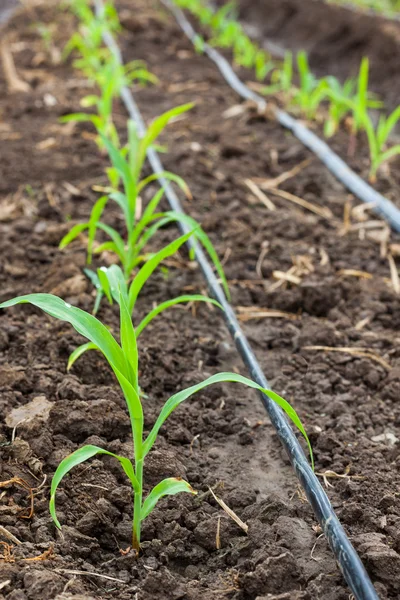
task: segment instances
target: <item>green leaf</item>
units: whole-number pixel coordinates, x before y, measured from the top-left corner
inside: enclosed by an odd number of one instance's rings
[[[153,510],[160,499],[167,495],[174,495],[178,493],[185,492],[196,495],[197,491],[192,488],[188,482],[180,478],[167,478],[156,485],[144,501],[141,511],[141,521],[143,521]]]
[[[161,133],[169,122],[175,117],[193,108],[194,103],[189,103],[174,108],[164,113],[155,119],[149,126],[145,135],[140,143],[138,157],[138,168],[140,172],[142,166],[148,149]]]
[[[226,295],[229,300],[230,296],[229,288],[223,268],[216,251],[211,241],[205,232],[199,225],[196,220],[186,214],[175,211],[167,211],[164,216],[185,224],[194,230],[194,235],[196,238],[203,246],[207,252],[217,272],[220,279]]]
[[[97,270],[97,274],[101,289],[106,296],[108,300],[111,305],[113,304],[113,297],[111,293],[110,285],[109,280],[107,276],[107,267],[101,267]]]
[[[97,126],[96,124],[100,123],[101,121],[99,117],[95,115],[86,113],[70,113],[72,114],[65,115],[59,118],[60,123],[77,122],[91,122]]]
[[[192,195],[188,186],[184,180],[179,176],[175,174],[168,171],[162,171],[161,173],[153,174],[140,181],[138,185],[137,192],[138,194],[150,183],[156,180],[163,179],[169,180],[174,182],[180,187],[187,197],[188,199],[192,199]]]
[[[81,99],[80,103],[82,107],[87,108],[97,105],[99,103],[100,99],[98,96],[94,95],[87,95]]]
[[[382,164],[395,156],[399,155],[400,153],[400,145],[396,145],[381,154],[377,160],[377,166],[381,165]]]
[[[157,191],[145,209],[141,218],[132,234],[131,243],[135,245],[139,237],[143,230],[153,218],[153,214],[161,200],[164,194],[164,188]]]
[[[24,303],[29,303],[39,308],[57,319],[68,322],[73,326],[76,331],[95,344],[104,355],[113,369],[125,374],[125,362],[121,347],[119,345],[108,330],[98,319],[86,312],[67,303],[62,299],[50,294],[30,294],[9,300],[0,304],[0,308],[5,308]]]
[[[138,353],[136,337],[134,327],[133,327],[131,315],[128,309],[127,302],[126,285],[124,280],[125,289],[124,293],[119,287],[120,321],[120,333],[122,350],[125,358],[127,370],[130,374],[130,380],[134,385],[135,389],[138,390]]]
[[[211,303],[216,306],[223,310],[223,307],[215,300],[206,296],[202,295],[183,295],[164,302],[155,307],[152,311],[149,312],[139,324],[136,328],[136,337],[139,337],[140,334],[151,321],[158,315],[165,310],[180,303],[193,302],[193,301],[197,302],[200,301],[204,302]]]
[[[258,390],[266,395],[281,407],[303,435],[307,443],[313,468],[314,468],[313,454],[310,442],[301,421],[296,412],[288,402],[273,391],[263,388],[253,381],[236,373],[227,373],[221,373],[210,377],[202,382],[177,393],[170,397],[164,405],[157,420],[143,445],[144,457],[150,451],[156,439],[158,433],[161,427],[170,414],[184,401],[197,392],[214,383],[229,382],[237,382]]]
[[[92,209],[89,221],[88,234],[88,243],[87,248],[88,256],[87,261],[89,265],[92,261],[93,245],[97,228],[97,223],[101,217],[103,211],[108,201],[108,196],[101,196],[95,203]]]
[[[122,152],[109,140],[103,135],[100,136],[107,150],[113,166],[122,178],[124,184],[126,201],[126,217],[128,230],[132,229],[133,227],[135,215],[136,193],[136,189],[135,182],[128,163],[124,158]],[[118,192],[110,195],[111,198],[115,199]]]
[[[108,289],[111,294],[113,299],[120,305],[120,293],[127,304],[128,301],[128,292],[127,285],[125,280],[124,275],[120,267],[114,264],[109,267],[102,267],[100,270],[102,278],[106,277],[108,282]]]
[[[125,244],[123,239],[119,233],[115,229],[108,225],[99,221],[97,224],[98,228],[104,231],[112,240],[115,246],[115,252],[120,259],[122,264],[124,264],[126,258],[125,255],[126,254],[125,249]],[[103,251],[96,248],[96,253]]]
[[[129,291],[129,300],[128,304],[130,313],[132,314],[137,298],[143,286],[160,263],[166,258],[172,255],[190,238],[194,231],[192,231],[175,240],[151,257],[138,272],[131,285]]]
[[[73,226],[70,230],[62,239],[59,244],[59,248],[62,249],[66,247],[68,245],[75,239],[84,231],[89,228],[89,223],[80,223],[82,224],[77,224]]]
[[[57,528],[61,529],[61,525],[57,518],[56,513],[55,500],[57,488],[64,477],[72,468],[98,454],[103,454],[111,456],[117,459],[130,480],[133,488],[138,491],[139,487],[139,483],[135,475],[132,463],[128,459],[107,451],[99,447],[92,445],[86,445],[64,458],[58,466],[52,480],[51,486],[51,490],[49,507],[51,516]]]
[[[67,367],[67,371],[69,371],[78,358],[79,358],[86,352],[90,350],[99,350],[98,346],[92,342],[88,342],[84,344],[77,347],[70,355],[68,361]]]

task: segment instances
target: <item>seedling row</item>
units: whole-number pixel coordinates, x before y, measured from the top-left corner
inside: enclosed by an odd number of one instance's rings
[[[216,107],[213,89],[196,91],[184,77],[177,83],[172,71],[161,72],[175,48],[165,43],[163,26],[156,30],[162,41],[150,44],[151,70],[144,49],[133,47],[123,53],[134,60],[121,69],[100,41],[105,28],[119,37],[119,23],[113,6],[108,4],[104,20],[88,13],[83,2],[76,4],[80,27],[66,51],[92,87],[80,106],[70,100],[68,114],[60,110],[63,131],[72,131],[71,144],[82,139],[105,174],[95,178],[88,172],[89,185],[97,191],[89,212],[87,200],[75,195],[73,224],[64,226],[52,254],[84,271],[89,294],[78,295],[79,302],[34,293],[8,302],[30,302],[35,307],[1,311],[6,323],[27,320],[29,352],[34,352],[40,323],[64,343],[58,362],[69,373],[65,382],[91,381],[90,403],[111,375],[103,368],[105,356],[120,388],[108,388],[127,403],[134,453],[127,433],[107,444],[97,436],[110,439],[91,418],[82,437],[69,426],[67,411],[57,429],[71,441],[53,456],[47,482],[40,490],[42,502],[34,507],[47,518],[49,491],[51,516],[69,542],[72,527],[109,545],[107,554],[94,550],[77,568],[112,575],[116,589],[124,591],[122,570],[127,568],[138,591],[156,598],[177,595],[178,581],[190,581],[194,596],[211,592],[217,597],[294,593],[300,587],[314,593],[316,572],[332,574],[320,593],[346,593],[336,567],[304,498],[285,469],[264,414],[255,419],[244,399],[245,386],[260,387],[239,375],[237,362],[222,340],[215,355],[212,341],[203,341],[203,335],[225,339],[217,327],[222,308],[210,297],[179,282],[191,280],[183,260],[174,261],[190,239],[202,246],[227,294],[231,294],[250,339],[256,341],[259,356],[276,389],[307,416],[307,431],[318,450],[318,478],[334,486],[328,489],[337,506],[344,505],[343,524],[354,536],[370,528],[360,516],[360,526],[353,522],[347,503],[349,490],[368,515],[362,495],[368,489],[371,502],[391,493],[395,480],[394,469],[383,483],[380,462],[373,477],[367,470],[373,460],[360,450],[371,436],[378,439],[392,401],[380,398],[380,416],[366,435],[360,424],[369,423],[377,398],[369,393],[375,379],[390,394],[386,368],[396,365],[396,357],[366,334],[379,331],[363,312],[372,298],[388,305],[394,301],[385,257],[374,272],[378,248],[369,236],[368,225],[359,240],[352,209],[346,235],[336,235],[336,221],[321,218],[274,198],[274,212],[254,200],[238,178],[263,176],[272,148],[262,141],[274,135],[273,123],[251,125],[252,113],[242,114],[235,127],[221,115],[235,100],[233,94]],[[165,208],[164,192],[143,159],[146,149],[134,121],[124,125],[118,98],[122,85],[134,86],[148,119],[148,148],[160,150],[169,170],[162,174],[185,199],[188,218]],[[228,467],[227,491],[222,487],[213,488],[250,525],[247,536],[225,516],[198,514],[212,497],[206,485],[215,486],[213,478],[205,479],[203,466],[193,468],[198,454],[205,460],[203,428],[198,438],[191,397],[195,392],[205,430],[210,430],[210,454]],[[115,499],[115,506],[134,517],[127,536],[116,518],[114,530],[105,532],[101,520],[106,498],[115,498],[104,479],[101,464],[131,486],[132,506],[128,497]],[[184,341],[169,333],[178,313],[184,315],[185,335],[193,327],[189,350],[204,359],[203,344],[210,346],[211,373],[223,369],[223,373],[209,377],[209,367],[200,364],[194,373],[186,367]],[[338,192],[335,205],[326,194],[325,176],[312,163],[304,175],[320,189],[317,201],[330,206],[336,220],[342,219],[343,194]],[[100,523],[95,530],[75,516],[84,512],[81,501],[86,491],[99,501]],[[222,428],[219,415],[227,413],[231,402],[249,422],[240,434],[234,419]],[[321,561],[307,560],[307,567],[316,571],[306,577],[304,567],[289,582],[287,575],[300,558],[311,553]],[[381,570],[376,578],[381,597],[395,597],[395,586]],[[198,65],[207,63],[201,56],[187,58],[191,49],[174,33],[181,59]],[[357,433],[348,425],[356,403],[341,397],[347,390],[360,401]],[[382,364],[374,362],[372,349],[364,357],[345,354],[343,348],[371,345]],[[293,143],[280,144],[276,136],[272,139],[279,153],[277,176],[288,167],[283,154]],[[177,151],[181,139],[194,146],[195,165]],[[67,409],[75,392],[61,387],[59,407]],[[214,564],[209,582],[194,570],[199,563]],[[216,384],[226,381],[238,382],[221,401]],[[289,191],[304,195],[298,177],[286,180]],[[41,363],[54,354],[54,348],[37,344]],[[172,395],[163,406],[155,401],[153,387]],[[390,467],[385,442],[373,442],[376,451]],[[237,134],[254,164],[249,163],[234,145]],[[269,395],[297,421],[297,416],[281,397]],[[314,302],[311,281],[317,281],[324,300]],[[171,446],[184,465],[190,466],[186,475],[171,458]],[[387,501],[379,505],[371,504],[373,514],[383,518]],[[288,160],[290,168],[305,160],[304,150]],[[152,339],[157,330],[167,331],[172,340]],[[176,311],[188,302],[199,315]],[[189,230],[185,237],[173,232],[178,222]],[[336,353],[302,348],[338,346]],[[212,128],[221,132],[217,144],[207,136]],[[154,304],[152,294],[164,275],[165,280]],[[238,474],[236,436],[243,451]],[[271,492],[275,484],[286,491],[277,499]],[[151,26],[134,37],[142,41],[152,30]],[[281,315],[261,317],[271,306]],[[299,530],[305,547],[294,549]],[[220,99],[227,90],[214,79]],[[19,364],[19,358],[7,352],[9,364]],[[63,556],[67,552],[58,541],[54,551]],[[50,314],[51,321],[39,316],[36,307]],[[21,293],[21,282],[6,298]],[[362,389],[346,388],[346,378]],[[211,532],[206,541],[201,532],[207,526]],[[355,262],[365,256],[356,276]],[[153,588],[140,587],[144,581],[153,582]],[[166,270],[173,263],[178,277]],[[97,39],[91,52],[85,44]],[[66,210],[58,218],[69,222]],[[72,544],[69,551],[75,559],[77,552]],[[214,153],[218,144],[224,159]],[[280,287],[269,291],[271,280]],[[181,537],[191,531],[187,544]],[[233,175],[224,175],[228,164]],[[163,583],[154,584],[162,573]]]

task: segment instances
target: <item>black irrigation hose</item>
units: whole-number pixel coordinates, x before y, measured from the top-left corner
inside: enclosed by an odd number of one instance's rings
[[[372,210],[386,219],[394,230],[400,233],[400,210],[389,200],[375,190],[353,171],[348,166],[337,154],[330,149],[328,145],[306,127],[281,109],[275,109],[274,113],[277,120],[281,125],[291,131],[293,135],[318,157],[341,183],[363,202],[370,204]],[[262,112],[268,107],[265,99],[248,88],[238,77],[227,60],[211,46],[203,43],[202,48],[211,60],[216,64],[222,75],[228,83],[240,96],[257,104]],[[172,12],[179,25],[189,39],[194,43],[200,38],[181,10],[170,0],[160,0]]]
[[[377,594],[359,557],[347,536],[333,509],[325,492],[309,464],[300,444],[281,409],[264,394],[260,394],[262,402],[279,437],[286,450],[295,472],[304,490],[318,520],[327,538],[347,582],[357,600],[378,600]],[[253,379],[264,388],[271,389],[246,338],[205,254],[196,242],[189,240],[188,244],[195,252],[197,261],[207,282],[210,293],[224,308],[224,318],[238,350]],[[128,87],[123,87],[121,94],[122,99],[131,118],[136,122],[139,134],[143,136],[146,130],[144,121]],[[178,198],[168,181],[160,179],[160,183],[165,189],[166,196],[172,209],[185,215]],[[161,174],[164,170],[156,151],[148,149],[147,156],[154,173]],[[110,33],[106,32],[103,37],[106,44],[122,64],[122,57],[118,46]],[[103,7],[102,0],[95,0],[97,13],[101,15]],[[187,233],[190,229],[183,223],[178,223],[182,233]]]

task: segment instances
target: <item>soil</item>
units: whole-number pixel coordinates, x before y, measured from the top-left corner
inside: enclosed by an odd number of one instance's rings
[[[249,34],[277,53],[286,50],[298,51],[302,49],[307,50],[311,68],[318,77],[332,75],[343,81],[347,78],[357,76],[361,60],[366,55],[370,60],[370,89],[379,94],[390,111],[397,107],[400,93],[400,75],[398,67],[398,59],[400,47],[400,22],[388,19],[376,14],[370,14],[350,10],[346,7],[314,0],[238,0],[240,18],[246,24]]]
[[[162,139],[169,151],[162,156],[165,167],[185,177],[195,197],[184,208],[202,223],[224,261],[234,307],[287,311],[288,317],[247,320],[242,325],[273,388],[293,403],[311,436],[318,474],[326,473],[329,497],[383,600],[400,597],[400,405],[400,298],[393,288],[385,245],[400,243],[395,235],[382,244],[383,222],[355,210],[344,224],[343,211],[358,204],[315,158],[285,131],[247,107],[239,116],[227,118],[226,111],[239,102],[209,60],[197,54],[165,11],[138,0],[134,8],[123,0],[117,3],[124,28],[120,41],[126,60],[143,58],[160,80],[157,86],[133,89],[147,120],[178,104],[195,100],[196,108],[168,128]],[[163,430],[145,466],[146,490],[166,476],[185,476],[199,492],[197,499],[184,495],[163,499],[144,525],[142,556],[122,553],[131,542],[131,491],[120,469],[109,457],[94,460],[73,470],[59,489],[57,503],[63,534],[57,533],[48,512],[49,482],[61,458],[87,442],[127,455],[132,453],[127,412],[114,378],[100,356],[91,352],[66,373],[67,356],[82,340],[67,324],[56,322],[26,304],[0,314],[0,384],[2,413],[10,420],[10,412],[35,400],[35,406],[46,404],[45,414],[15,428],[1,424],[1,483],[19,476],[35,491],[31,517],[29,492],[17,482],[1,487],[1,523],[21,544],[2,536],[4,555],[1,565],[0,600],[127,599],[301,599],[348,600],[349,591],[256,395],[239,386],[214,386],[180,407]],[[3,74],[0,80],[0,133],[3,151],[0,179],[0,301],[27,292],[52,292],[89,311],[93,304],[93,290],[81,272],[86,258],[81,239],[62,252],[57,244],[72,223],[88,216],[96,195],[91,186],[105,184],[106,158],[97,151],[90,125],[62,126],[57,117],[76,110],[88,87],[70,64],[54,64],[31,22],[42,21],[52,27],[54,43],[61,48],[74,28],[74,20],[48,3],[16,15],[6,27],[18,74],[31,84],[31,93],[8,94]],[[218,312],[199,305],[194,313],[181,307],[154,321],[140,339],[141,383],[145,396],[146,430],[151,427],[164,401],[173,393],[223,369],[245,373]],[[202,291],[205,283],[184,253],[163,272],[156,274],[144,289],[136,317],[139,321],[148,306],[187,290]],[[309,158],[311,162],[279,187],[333,213],[326,219],[268,193],[277,210],[270,211],[251,195],[243,181],[248,178],[275,178]],[[250,526],[247,535],[222,511],[210,495],[208,485]],[[388,171],[377,185],[390,198],[400,197],[396,178]],[[287,272],[294,263],[302,266],[297,283],[284,283],[277,289],[277,272]],[[309,350],[309,346],[365,348],[365,355]],[[116,329],[117,310],[103,303],[99,317]],[[352,164],[365,176],[368,166],[360,143]],[[115,103],[116,122],[123,136],[126,118],[123,106]],[[173,227],[159,234],[157,247],[176,236]],[[121,216],[110,207],[107,222],[121,228]],[[334,142],[345,156],[348,140],[344,131]],[[215,548],[219,520],[221,549]]]

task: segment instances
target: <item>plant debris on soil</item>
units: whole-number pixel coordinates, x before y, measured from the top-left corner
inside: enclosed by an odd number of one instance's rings
[[[195,101],[197,106],[169,127],[162,140],[168,148],[163,164],[187,180],[195,199],[184,206],[210,236],[224,262],[234,304],[243,316],[243,328],[274,390],[291,401],[305,425],[314,447],[316,469],[337,513],[383,600],[399,598],[400,585],[400,297],[393,274],[399,238],[354,198],[292,136],[248,107],[232,114],[239,101],[207,58],[196,54],[171,17],[155,2],[121,0],[117,5],[124,28],[120,41],[125,60],[144,59],[160,84],[133,90],[147,121],[177,104]],[[68,324],[54,321],[26,305],[0,314],[0,397],[4,421],[0,427],[0,500],[0,600],[130,599],[249,600],[268,598],[347,600],[350,593],[255,393],[229,384],[200,393],[172,416],[168,430],[162,430],[154,451],[148,457],[146,481],[150,487],[164,476],[185,476],[199,493],[195,499],[183,495],[163,499],[143,526],[143,554],[137,559],[125,552],[131,541],[131,490],[117,464],[107,457],[73,469],[58,493],[58,515],[64,530],[57,532],[48,511],[49,483],[60,459],[83,444],[97,444],[113,452],[131,454],[129,418],[110,369],[95,351],[66,373],[67,356],[82,340]],[[55,60],[31,24],[42,21],[51,28],[53,44],[61,50],[73,30],[75,21],[51,2],[31,4],[13,18],[3,31],[19,77],[29,85],[29,92],[9,93],[4,73],[0,72],[0,279],[0,301],[27,292],[51,292],[88,311],[93,305],[93,289],[82,273],[85,260],[84,245],[79,240],[62,252],[57,245],[71,223],[88,217],[96,195],[91,186],[105,184],[106,157],[98,153],[90,124],[60,125],[58,117],[77,110],[88,85],[69,64]],[[217,310],[200,305],[195,312],[181,307],[170,311],[167,319],[155,320],[140,340],[141,374],[146,404],[146,430],[151,427],[163,402],[170,394],[218,371],[235,369],[246,374]],[[187,291],[205,291],[200,273],[182,251],[178,270],[173,262],[147,285],[137,309],[142,313],[153,303]],[[273,180],[276,188],[331,213],[323,215],[274,194],[272,211],[245,181]],[[379,185],[390,198],[400,198],[397,181],[389,172]],[[121,103],[115,102],[115,121],[123,136],[127,116]],[[118,327],[116,308],[102,304],[101,317]],[[369,169],[360,147],[352,160],[361,174]],[[215,495],[248,527],[247,534],[217,502]],[[119,213],[108,209],[107,218],[115,228],[121,225]],[[177,235],[173,227],[162,232],[163,242]],[[346,154],[346,133],[335,142]],[[318,17],[318,3],[308,2],[309,9]],[[280,177],[294,169],[295,176]]]

